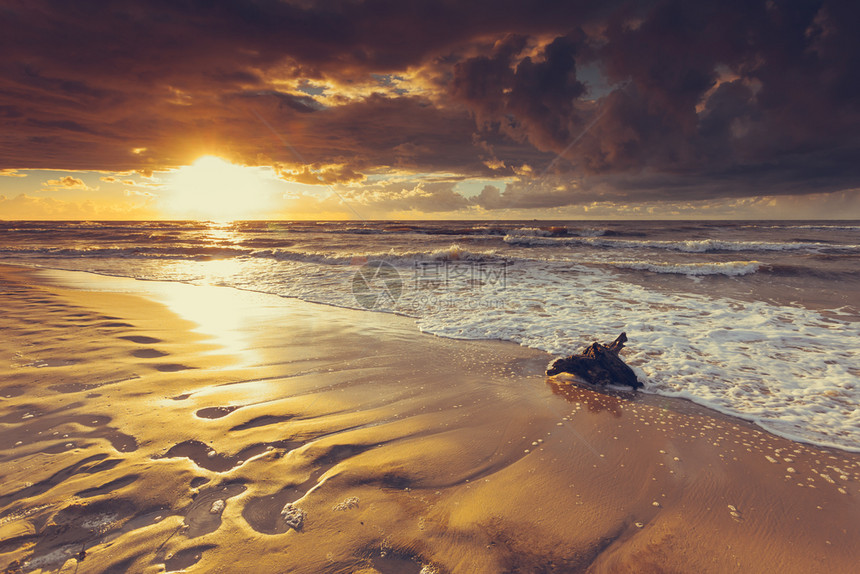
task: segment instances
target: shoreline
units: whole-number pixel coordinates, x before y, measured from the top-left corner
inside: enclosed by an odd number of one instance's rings
[[[385,572],[642,571],[848,571],[860,558],[855,542],[860,532],[860,455],[791,441],[689,401],[647,394],[632,400],[567,384],[548,384],[543,372],[550,355],[506,342],[444,339],[420,333],[406,317],[344,309],[227,288],[147,282],[98,275],[0,266],[5,346],[0,357],[3,439],[0,451],[5,496],[0,499],[0,567],[16,564],[24,571],[73,571],[78,564],[98,572],[121,568],[145,571],[225,572],[250,559],[259,572]],[[288,527],[281,512],[289,502],[306,513],[299,529]]]
[[[643,394],[679,402],[679,408],[683,409],[684,403],[690,403],[709,412],[715,413],[728,419],[751,424],[771,435],[820,449],[831,449],[838,452],[860,454],[860,446],[852,447],[841,444],[821,441],[816,442],[800,434],[774,428],[780,421],[772,421],[751,416],[746,417],[728,408],[724,408],[683,392],[672,394],[648,389],[647,386],[638,390]],[[159,289],[147,289],[142,285],[151,284],[177,284],[198,287],[201,285],[188,281],[151,279],[111,274],[106,272],[77,270],[49,267],[32,267],[21,264],[0,262],[0,266],[27,270],[42,274],[43,279],[53,275],[53,281],[61,286],[72,277],[83,277],[83,279],[73,281],[79,288],[103,290],[98,279],[90,281],[85,278],[91,275],[108,281],[115,280],[115,286],[130,281],[138,287],[119,288],[131,292],[144,294],[149,297],[158,296]],[[513,344],[545,355],[547,359],[547,366],[560,356],[539,348],[531,347],[510,340],[497,338],[485,339],[460,338],[450,335],[441,335],[420,329],[416,324],[418,320],[416,316],[393,310],[358,309],[329,302],[308,301],[299,297],[284,296],[269,292],[228,285],[218,287],[267,297],[271,296],[290,301],[331,309],[388,315],[403,319],[408,319],[416,330],[431,337],[437,337],[458,341],[473,341],[496,342],[506,345]],[[839,310],[808,308],[812,311],[835,313]],[[644,377],[638,364],[631,364]],[[196,313],[193,319],[200,320],[200,314]]]

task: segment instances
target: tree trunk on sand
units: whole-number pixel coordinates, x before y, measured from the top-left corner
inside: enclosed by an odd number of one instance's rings
[[[612,343],[605,345],[596,342],[584,349],[580,354],[558,359],[551,364],[546,373],[551,376],[564,372],[572,374],[590,383],[600,385],[623,385],[630,386],[635,389],[643,386],[632,370],[618,355],[627,340],[626,334],[622,333]]]

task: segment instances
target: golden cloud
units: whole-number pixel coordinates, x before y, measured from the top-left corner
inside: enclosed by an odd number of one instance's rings
[[[287,181],[311,185],[349,184],[364,181],[367,177],[344,164],[333,164],[327,165],[314,164],[293,168],[287,168],[281,165],[276,165],[275,170],[279,177]]]
[[[44,182],[44,185],[52,191],[67,189],[92,190],[82,179],[71,176],[64,176],[60,178],[48,180]]]

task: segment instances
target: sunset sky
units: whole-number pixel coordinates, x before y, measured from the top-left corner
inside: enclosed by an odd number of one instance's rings
[[[814,2],[767,0],[616,2],[577,1],[199,0],[128,1],[3,0],[0,9],[0,219],[268,218],[272,219],[413,218],[860,218],[860,4],[849,0]]]

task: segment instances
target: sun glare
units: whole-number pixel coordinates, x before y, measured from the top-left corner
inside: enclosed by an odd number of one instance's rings
[[[214,156],[203,156],[189,166],[182,167],[174,173],[168,184],[169,192],[166,197],[165,208],[170,215],[181,218],[228,221],[266,217],[271,211],[273,204],[272,181],[266,178],[261,168],[248,167],[236,165]]]

